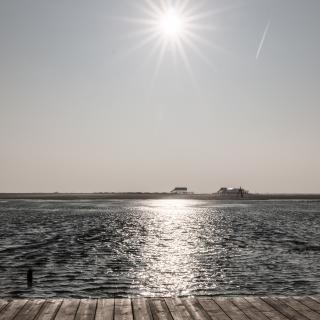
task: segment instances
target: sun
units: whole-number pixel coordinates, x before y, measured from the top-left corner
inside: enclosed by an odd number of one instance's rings
[[[122,18],[132,24],[132,34],[136,35],[140,38],[136,45],[130,49],[129,53],[144,48],[148,48],[146,58],[146,62],[155,61],[155,69],[152,81],[156,78],[163,61],[171,58],[175,65],[182,64],[185,68],[191,78],[193,78],[193,73],[190,58],[196,56],[210,67],[214,69],[212,58],[207,56],[205,53],[211,53],[218,48],[212,41],[214,37],[213,33],[216,32],[216,21],[213,16],[229,8],[216,9],[208,10],[208,7],[203,5],[202,1],[180,0],[141,0],[132,2],[137,9],[137,17]]]
[[[158,30],[163,36],[168,38],[172,40],[173,39],[181,38],[184,34],[186,30],[187,26],[186,22],[186,18],[174,8],[168,8],[164,13],[160,15],[158,22]]]

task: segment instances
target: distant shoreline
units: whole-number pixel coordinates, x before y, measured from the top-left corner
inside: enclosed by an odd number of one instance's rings
[[[183,194],[159,193],[0,193],[0,200],[116,200],[127,199],[138,200],[175,199],[204,200],[320,200],[320,194],[246,194],[243,199],[239,196],[223,196],[216,194]]]

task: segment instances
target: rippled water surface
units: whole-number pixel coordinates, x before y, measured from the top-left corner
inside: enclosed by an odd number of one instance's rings
[[[284,201],[230,202],[179,200],[122,200],[118,201],[0,201],[0,296],[46,297],[57,296],[76,297],[206,295],[261,294],[320,294],[320,201]],[[30,266],[34,271],[34,284],[32,288],[26,288],[26,272]]]

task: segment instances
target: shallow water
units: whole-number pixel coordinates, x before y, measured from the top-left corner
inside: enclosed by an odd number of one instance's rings
[[[31,297],[51,297],[56,296],[77,297],[211,295],[262,294],[320,294],[320,202],[314,201],[229,201],[158,200],[78,201],[16,201],[0,201],[0,296]],[[30,266],[34,271],[34,284],[32,288],[26,288],[26,272]]]

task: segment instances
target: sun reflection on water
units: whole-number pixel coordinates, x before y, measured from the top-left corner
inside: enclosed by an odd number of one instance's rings
[[[197,271],[199,269],[197,256],[194,254],[198,245],[199,239],[198,231],[196,226],[198,218],[200,218],[195,207],[198,201],[184,200],[173,200],[157,200],[150,204],[149,212],[147,214],[152,215],[152,223],[146,227],[149,227],[148,234],[142,254],[147,267],[141,271],[140,277],[144,279],[144,283],[141,283],[141,290],[144,291],[144,295],[149,296],[156,291],[168,295],[173,293],[177,295],[191,295],[193,288],[193,284],[198,276]]]
[[[319,203],[294,202],[290,203],[272,202],[247,203],[179,200],[126,200],[122,201],[50,202],[14,201],[4,204],[0,209],[0,215],[3,222],[0,233],[3,237],[0,253],[1,262],[0,271],[0,296],[41,297],[55,296],[86,297],[121,297],[156,296],[266,294],[273,292],[280,294],[314,292],[319,292],[319,247],[317,242],[319,219]],[[34,266],[38,284],[31,291],[26,288],[25,278],[26,268],[30,265]]]

